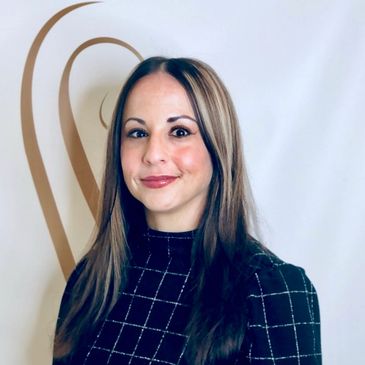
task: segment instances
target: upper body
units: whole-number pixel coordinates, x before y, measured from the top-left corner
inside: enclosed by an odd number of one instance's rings
[[[76,365],[107,364],[185,364],[194,365],[233,364],[320,364],[319,312],[316,292],[303,270],[283,262],[252,238],[254,215],[242,150],[238,121],[227,89],[214,71],[201,61],[183,58],[175,59],[153,57],[140,63],[127,79],[120,94],[109,133],[99,219],[93,245],[69,281],[63,300],[55,338],[54,355],[55,363]]]
[[[144,233],[133,238],[133,258],[129,271],[129,284],[122,292],[118,301],[111,312],[88,340],[84,342],[72,359],[65,362],[54,361],[54,365],[66,364],[72,365],[131,364],[186,364],[184,353],[188,337],[185,332],[191,301],[189,297],[189,288],[191,284],[191,249],[194,232],[167,233],[148,229]],[[233,356],[236,365],[249,364],[296,364],[317,365],[321,364],[320,321],[317,295],[315,289],[303,270],[296,266],[286,263],[270,252],[258,246],[256,242],[251,241],[250,256],[251,276],[245,285],[246,306],[247,320],[244,337],[239,351]],[[61,321],[67,306],[68,295],[83,265],[76,269],[68,282],[62,302],[59,321]]]

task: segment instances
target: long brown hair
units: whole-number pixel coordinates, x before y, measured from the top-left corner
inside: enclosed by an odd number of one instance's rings
[[[54,351],[54,358],[68,357],[110,312],[127,280],[128,246],[127,236],[134,226],[145,219],[143,207],[129,192],[123,179],[120,157],[122,120],[125,103],[132,88],[143,77],[155,72],[166,72],[177,80],[185,89],[192,105],[205,144],[210,154],[213,166],[213,174],[209,189],[208,200],[195,237],[192,253],[193,271],[193,300],[190,320],[185,329],[189,338],[186,356],[192,365],[212,364],[222,360],[228,360],[237,353],[244,337],[246,324],[245,301],[245,281],[247,277],[246,252],[254,219],[252,201],[245,167],[237,117],[229,94],[214,70],[204,63],[195,59],[152,57],[140,63],[130,75],[123,87],[118,100],[108,138],[106,163],[96,237],[90,250],[84,257],[78,267],[78,273],[71,293],[66,293],[67,305],[60,317],[56,332]]]

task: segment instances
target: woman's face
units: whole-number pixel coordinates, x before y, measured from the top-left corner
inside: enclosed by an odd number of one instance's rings
[[[190,230],[197,227],[206,202],[208,190],[212,175],[212,163],[208,152],[204,143],[189,100],[184,88],[171,76],[161,71],[144,77],[138,81],[128,96],[124,110],[121,146],[121,160],[124,179],[131,194],[144,205],[146,214],[147,222],[151,228],[168,231]]]

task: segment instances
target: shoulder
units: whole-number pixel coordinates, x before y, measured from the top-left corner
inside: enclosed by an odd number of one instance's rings
[[[249,264],[251,268],[251,277],[248,282],[248,291],[249,297],[262,296],[277,296],[284,295],[286,296],[292,293],[303,294],[315,294],[314,286],[307,276],[305,270],[298,266],[286,262],[267,249],[256,245],[251,251],[251,255],[249,259]]]
[[[311,319],[318,309],[314,305],[318,306],[317,299],[317,293],[311,281],[308,277],[304,269],[284,261],[270,251],[257,245],[251,252],[251,256],[249,260],[249,264],[252,268],[251,275],[247,283],[247,297],[249,301],[255,309],[251,310],[265,310],[266,315],[266,319],[261,319],[267,322],[272,322],[278,324],[287,321],[293,316],[297,320]]]
[[[280,359],[285,360],[291,359],[299,362],[305,358],[308,364],[320,364],[321,349],[320,338],[320,321],[318,300],[316,291],[312,283],[302,268],[285,262],[269,251],[257,245],[249,261],[252,268],[252,273],[247,283],[247,299],[248,321],[246,339],[246,356],[252,361],[260,359],[274,361],[281,364]]]

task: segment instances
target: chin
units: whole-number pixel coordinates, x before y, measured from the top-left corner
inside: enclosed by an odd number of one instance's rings
[[[174,207],[170,205],[166,204],[157,203],[155,204],[144,204],[145,208],[150,212],[153,213],[167,213],[172,211]]]

